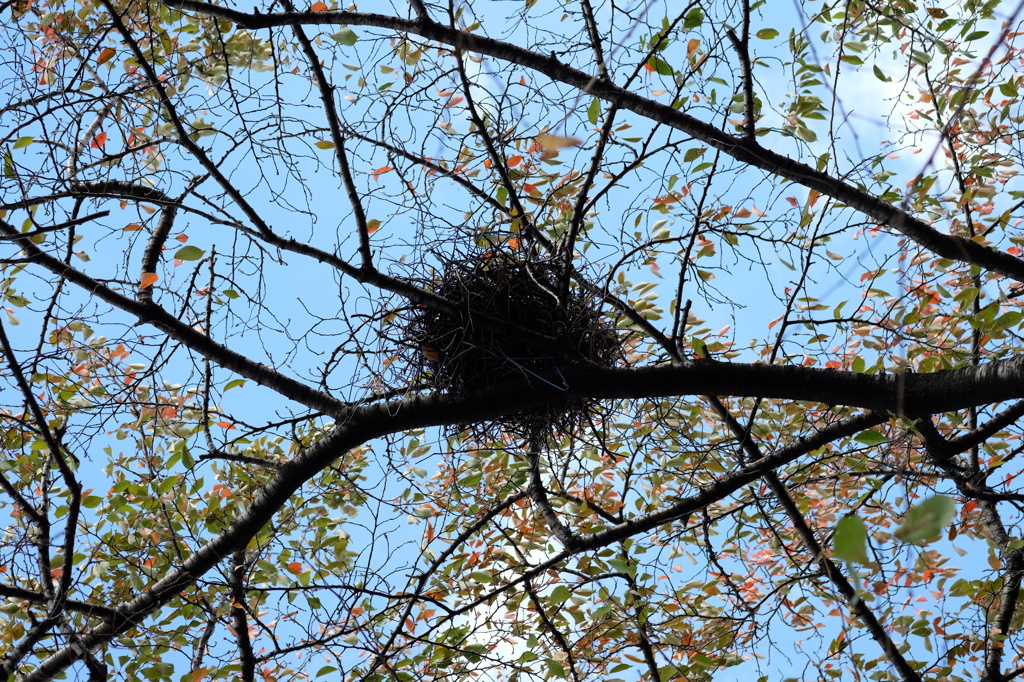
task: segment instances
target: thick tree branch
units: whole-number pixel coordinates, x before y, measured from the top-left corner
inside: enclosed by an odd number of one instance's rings
[[[958,236],[942,234],[920,219],[864,190],[783,155],[761,147],[755,139],[737,138],[688,114],[621,88],[609,81],[601,80],[564,64],[553,55],[543,55],[519,46],[422,19],[413,20],[378,14],[349,12],[301,12],[281,14],[252,14],[193,0],[164,0],[168,6],[230,20],[245,28],[256,29],[297,24],[312,25],[347,25],[368,26],[413,34],[461,49],[480,53],[520,65],[598,97],[617,107],[631,111],[651,121],[661,123],[682,131],[741,162],[775,174],[832,198],[903,234],[936,255],[973,264],[1024,283],[1024,261],[1009,254]]]

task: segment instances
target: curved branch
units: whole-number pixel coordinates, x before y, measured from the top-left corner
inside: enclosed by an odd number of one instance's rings
[[[976,265],[1024,283],[1024,261],[1009,254],[958,236],[940,233],[924,221],[889,203],[857,187],[786,156],[762,147],[754,139],[738,138],[688,114],[624,89],[609,81],[601,80],[563,63],[553,55],[543,55],[513,44],[460,30],[421,18],[413,20],[378,14],[341,11],[274,14],[247,13],[194,0],[163,0],[167,6],[230,20],[245,28],[257,29],[296,24],[313,25],[350,25],[369,26],[414,34],[461,49],[481,53],[525,67],[583,91],[645,118],[678,129],[741,162],[762,169],[830,197],[901,233],[936,255]]]

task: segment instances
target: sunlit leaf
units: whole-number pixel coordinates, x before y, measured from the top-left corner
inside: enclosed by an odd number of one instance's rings
[[[850,514],[843,517],[836,525],[833,537],[833,556],[839,560],[857,563],[866,563],[869,558],[867,554],[867,531],[862,519],[855,515]]]
[[[910,508],[902,524],[895,532],[895,537],[912,544],[923,544],[938,537],[946,528],[952,520],[956,512],[955,502],[949,497],[942,495],[936,495],[926,499]]]
[[[357,34],[349,27],[344,27],[339,31],[331,35],[332,39],[341,44],[347,46],[351,46],[355,45],[359,38]]]
[[[186,245],[178,250],[174,255],[174,258],[183,261],[195,261],[200,259],[205,255],[205,251],[192,245]]]

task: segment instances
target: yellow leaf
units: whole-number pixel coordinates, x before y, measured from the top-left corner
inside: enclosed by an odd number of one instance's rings
[[[580,146],[582,143],[579,139],[572,137],[559,136],[542,133],[536,136],[535,141],[542,151],[541,156],[542,160],[549,160],[557,157],[562,148],[574,146]]]

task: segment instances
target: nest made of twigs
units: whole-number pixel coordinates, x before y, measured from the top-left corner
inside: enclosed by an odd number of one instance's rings
[[[427,306],[410,309],[404,327],[404,343],[412,352],[411,363],[416,371],[429,379],[437,389],[458,395],[519,379],[531,385],[569,389],[560,369],[573,356],[607,368],[621,363],[623,339],[612,321],[603,314],[597,289],[580,280],[577,272],[571,280],[564,279],[564,262],[552,259],[523,259],[517,254],[486,252],[458,260],[448,259],[435,279],[418,283],[451,303],[459,311],[456,316]],[[596,405],[594,400],[577,399],[551,402],[486,423],[460,426],[480,437],[497,440],[504,433],[534,440],[569,434],[586,422]],[[486,323],[486,318],[503,320],[519,328],[558,338],[558,349],[532,344],[520,334]]]

